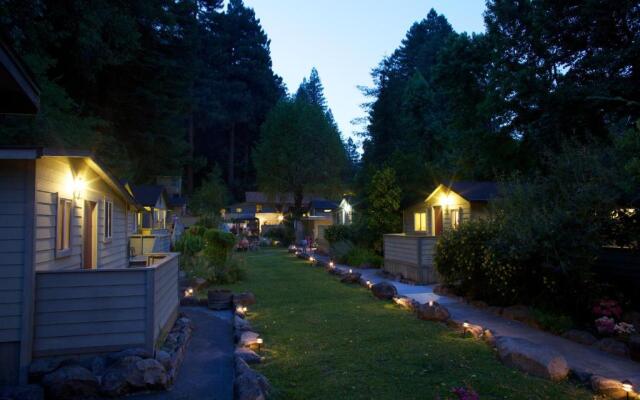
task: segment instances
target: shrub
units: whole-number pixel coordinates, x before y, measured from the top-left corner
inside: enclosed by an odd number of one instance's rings
[[[371,250],[365,248],[359,247],[353,247],[346,255],[345,260],[346,264],[356,267],[362,267],[366,266],[378,268],[382,266],[382,257],[378,255]]]
[[[203,250],[204,246],[204,241],[202,237],[197,235],[192,234],[189,230],[189,232],[184,233],[176,243],[175,246],[176,251],[180,252],[184,256],[191,256]]]
[[[349,225],[333,225],[328,227],[325,231],[324,237],[331,245],[335,243],[347,241],[353,241],[354,237],[354,228]]]
[[[574,322],[571,317],[553,312],[551,312],[536,308],[531,311],[533,311],[533,316],[543,330],[549,331],[556,334],[561,334],[569,330],[574,327]]]
[[[292,228],[287,224],[269,229],[264,236],[270,239],[279,241],[283,246],[287,246],[295,242],[295,234]]]
[[[233,234],[214,229],[207,229],[203,236],[205,243],[204,254],[212,264],[221,266],[225,265],[229,259],[236,242],[235,236]]]

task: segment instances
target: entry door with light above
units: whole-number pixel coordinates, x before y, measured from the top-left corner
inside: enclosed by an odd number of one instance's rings
[[[440,206],[433,206],[432,210],[433,214],[433,225],[434,235],[437,236],[441,235],[443,231],[443,216],[442,207]]]

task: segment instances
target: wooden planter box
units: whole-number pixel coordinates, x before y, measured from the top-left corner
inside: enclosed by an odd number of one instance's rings
[[[398,234],[388,234],[383,236],[384,244],[384,263],[383,270],[389,273],[402,276],[404,278],[420,284],[428,284],[440,282],[435,268],[433,260],[437,238],[433,236]]]

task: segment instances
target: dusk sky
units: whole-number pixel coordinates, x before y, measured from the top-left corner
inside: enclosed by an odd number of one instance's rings
[[[372,86],[370,71],[386,56],[390,54],[399,46],[407,31],[413,23],[424,18],[431,8],[444,15],[458,32],[484,32],[483,17],[485,0],[326,0],[321,2],[292,0],[245,0],[245,4],[254,9],[271,41],[271,51],[274,69],[284,80],[290,92],[294,92],[303,78],[309,75],[311,68],[315,66],[318,70],[325,89],[325,95],[343,134],[350,135],[361,128],[351,125],[352,120],[365,115],[360,106],[366,99],[358,89],[359,85]]]

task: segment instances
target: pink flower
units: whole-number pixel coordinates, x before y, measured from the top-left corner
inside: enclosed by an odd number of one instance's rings
[[[480,400],[479,396],[473,389],[464,387],[457,387],[452,390],[452,391],[458,398],[458,400]]]
[[[615,321],[614,319],[607,316],[603,316],[595,320],[595,324],[597,329],[599,333],[604,334],[613,334],[615,330]]]

